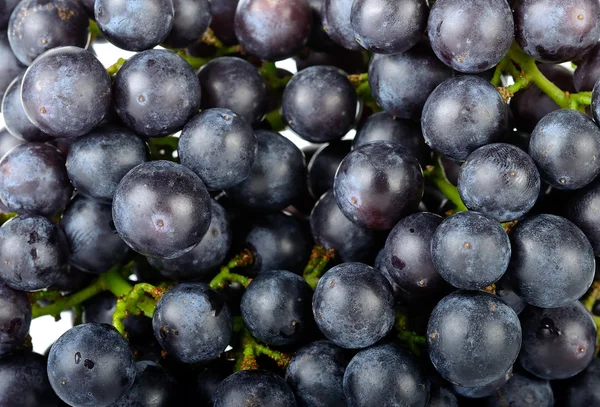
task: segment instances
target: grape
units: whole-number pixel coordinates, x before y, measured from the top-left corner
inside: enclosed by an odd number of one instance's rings
[[[293,202],[299,195],[305,180],[305,163],[303,154],[293,143],[278,133],[259,129],[255,134],[258,144],[254,163],[247,178],[240,183],[226,191],[233,201],[240,204],[251,208],[268,209],[275,210],[284,208]]]
[[[539,169],[543,180],[553,187],[559,189],[579,189],[591,182],[600,172],[600,144],[600,130],[591,118],[577,111],[564,109],[553,112],[544,117],[537,125],[532,133],[529,148],[529,153]]]
[[[77,0],[23,0],[17,6],[11,15],[8,27],[8,38],[13,52],[22,64],[31,65],[36,58],[48,50],[64,46],[75,46],[83,49],[89,41],[88,17],[85,11]]]
[[[25,112],[21,100],[21,86],[23,77],[22,74],[12,81],[6,89],[0,110],[3,116],[6,128],[13,136],[21,140],[37,142],[36,141],[44,142],[52,138],[41,131],[30,121]]]
[[[327,191],[315,205],[310,216],[311,231],[315,243],[327,249],[334,249],[337,259],[342,262],[367,262],[372,258],[378,246],[378,235],[376,231],[358,226],[345,217],[336,202],[332,191]]]
[[[234,21],[235,13],[239,0],[223,0],[213,1],[211,0],[210,5],[210,9],[212,16],[210,27],[213,31],[215,35],[224,45],[229,46],[234,45],[238,43],[234,30]]]
[[[566,392],[566,407],[594,406],[600,404],[600,359],[594,358],[584,371],[574,378]]]
[[[109,406],[123,396],[132,385],[136,375],[134,355],[126,339],[112,325],[89,323],[73,327],[63,334],[51,347],[48,359],[48,376],[52,387],[56,393],[62,400],[70,405],[85,406]]]
[[[7,32],[0,30],[0,98],[2,98],[6,89],[9,85],[17,76],[25,71],[26,67],[22,65],[11,50]]]
[[[539,196],[541,183],[538,171],[532,159],[524,152],[517,147],[508,144],[498,143],[481,147],[470,155],[460,169],[458,181],[458,189],[461,199],[468,208],[482,213],[500,222],[511,221],[523,217],[534,205]]]
[[[302,407],[341,406],[346,405],[343,390],[343,382],[344,372],[348,364],[349,359],[344,350],[327,341],[317,341],[299,349],[292,358],[287,368],[285,377],[288,384],[294,392],[298,405]]]
[[[508,113],[506,105],[496,88],[486,80],[475,76],[459,76],[447,80],[441,84],[432,92],[424,106],[421,121],[423,134],[425,141],[432,149],[440,154],[456,160],[465,160],[471,152],[485,145],[500,141],[506,132],[508,121]]]
[[[388,235],[382,255],[381,261],[384,266],[381,270],[392,286],[396,299],[401,298],[404,302],[436,300],[449,287],[433,265],[431,253],[431,244],[434,233],[442,221],[441,217],[431,213],[421,212],[406,217],[396,224]]]
[[[458,407],[458,402],[456,397],[452,391],[445,387],[432,382],[430,389],[430,395],[427,407]]]
[[[323,0],[322,9],[322,21],[323,27],[328,36],[336,43],[348,50],[360,50],[361,46],[356,41],[354,31],[351,24],[351,11],[354,0]]]
[[[594,86],[594,88],[592,92],[592,95],[591,108],[594,120],[598,123],[600,119],[600,86]]]
[[[362,227],[381,230],[391,229],[402,217],[417,209],[423,194],[423,176],[421,168],[416,159],[405,149],[397,144],[382,141],[374,143],[370,143],[354,150],[344,158],[337,171],[334,182],[334,195],[341,210],[351,221]]]
[[[279,0],[275,2],[268,0],[239,0],[235,14],[234,27],[236,37],[244,49],[249,53],[263,60],[274,61],[281,60],[291,57],[297,53],[307,41],[311,30],[312,16],[309,4],[306,0]]]
[[[209,0],[172,0],[174,8],[173,26],[168,35],[163,42],[168,46],[174,48],[185,48],[199,41],[211,22],[211,12]]]
[[[94,279],[94,275],[82,271],[70,265],[60,276],[58,280],[51,285],[50,289],[59,291],[62,293],[73,293],[81,290],[91,284]]]
[[[427,338],[430,358],[437,371],[447,380],[454,384],[467,387],[478,387],[486,385],[501,378],[515,362],[521,345],[521,329],[518,318],[512,309],[502,301],[491,294],[482,292],[458,291],[441,300],[432,312],[428,323]]]
[[[171,356],[184,363],[196,363],[209,361],[218,357],[225,349],[229,343],[232,333],[232,319],[228,308],[221,296],[206,285],[201,283],[184,283],[176,286],[168,291],[158,302],[152,320],[155,337],[161,345]]]
[[[421,369],[415,356],[396,344],[388,343],[375,346],[359,351],[352,359],[348,365],[344,374],[343,387],[348,405],[354,407],[389,406],[426,406],[429,396],[430,383]]]
[[[253,280],[242,297],[240,307],[244,323],[252,336],[269,345],[280,346],[300,343],[314,331],[314,321],[311,308],[312,289],[302,277],[288,271],[278,270],[263,272]]]
[[[226,378],[218,387],[213,396],[212,402],[214,407],[241,407],[250,406],[254,404],[258,406],[273,407],[294,407],[297,405],[293,394],[291,390],[283,379],[271,372],[259,370],[243,370],[235,373]]]
[[[122,261],[129,252],[129,248],[116,232],[113,223],[111,206],[88,199],[84,197],[76,196],[64,211],[60,223],[68,241],[70,250],[69,255],[69,264],[85,271],[98,274],[105,272]]]
[[[515,32],[516,40],[525,52],[538,61],[557,63],[571,60],[583,55],[593,47],[600,37],[600,4],[594,0],[518,0],[514,6]]]
[[[131,387],[112,407],[135,407],[140,406],[167,407],[173,405],[175,399],[176,385],[174,381],[162,367],[152,362],[146,361],[136,363],[136,374],[134,383]]]
[[[155,268],[159,270],[162,275],[174,280],[193,280],[204,279],[212,275],[225,260],[230,248],[232,240],[232,234],[230,222],[227,214],[224,208],[215,201],[211,199],[211,219],[209,228],[198,245],[188,252],[180,256],[173,259],[148,258],[149,263]]]
[[[111,99],[110,78],[102,65],[90,51],[70,46],[52,49],[36,60],[26,72],[23,78],[21,95],[24,109],[27,116],[35,126],[47,134],[57,137],[77,137],[83,135],[91,130],[101,122],[108,113]],[[40,92],[41,87],[44,91]]]
[[[308,165],[308,174],[309,180],[308,187],[312,196],[317,199],[333,187],[335,174],[339,165],[343,159],[351,150],[352,141],[345,140],[331,142],[322,146],[313,155]]]
[[[574,86],[577,92],[588,91],[592,91],[595,84],[600,77],[600,44],[597,44],[584,56],[583,60],[579,62],[573,76],[573,80]]]
[[[409,120],[395,118],[391,115],[385,112],[379,112],[369,116],[363,125],[358,131],[353,141],[353,148],[357,148],[365,144],[376,141],[387,141],[399,144],[410,152],[422,165],[426,164],[430,156],[430,152],[424,141],[420,126]]]
[[[2,383],[0,390],[0,405],[10,407],[60,407],[60,401],[53,392],[46,373],[46,363],[44,357],[35,353],[24,351],[16,351],[0,358],[0,383]]]
[[[354,123],[357,100],[356,93],[346,76],[333,66],[313,66],[305,69],[296,74],[287,85],[283,93],[282,104],[283,117],[286,123],[299,135],[306,140],[317,143],[329,142],[343,137],[351,128]]]
[[[6,129],[0,129],[0,159],[9,151],[13,148],[19,145],[24,143],[24,141],[12,136]],[[0,206],[3,206],[2,202],[0,200]],[[2,211],[0,208],[0,212]]]
[[[418,43],[425,32],[429,10],[425,0],[357,0],[352,3],[351,14],[351,23],[355,36],[356,41],[364,48],[375,53],[384,54],[393,54],[407,51]]]
[[[11,14],[14,9],[18,4],[21,0],[0,0],[0,30],[6,30],[8,26],[9,21]]]
[[[163,50],[149,50],[137,54],[125,62],[114,78],[113,95],[115,109],[122,121],[136,133],[150,137],[157,137],[169,135],[182,129],[185,124],[197,111],[200,106],[200,100],[201,94],[199,82],[192,67],[181,57],[169,51]]]
[[[512,375],[512,368],[510,368],[509,371],[498,379],[486,385],[481,386],[477,387],[466,387],[454,385],[452,387],[455,392],[459,395],[466,398],[477,399],[484,398],[496,393],[498,391],[505,385]]]
[[[526,305],[527,305],[523,299],[516,294],[508,276],[505,276],[496,283],[496,295],[511,307],[515,312],[518,316],[522,312]]]
[[[579,191],[571,199],[567,207],[567,218],[570,220],[582,230],[591,243],[596,255],[600,255],[600,223],[598,222],[597,209],[600,204],[599,198],[600,186],[600,179],[597,179],[583,189]]]
[[[594,254],[591,245],[581,230],[568,220],[558,216],[545,214],[540,214],[529,217],[518,223],[511,233],[512,256],[507,275],[510,279],[516,293],[529,304],[540,307],[549,308],[563,307],[580,298],[590,286],[594,278],[595,266]]]
[[[242,116],[251,124],[255,124],[261,121],[267,108],[268,100],[267,87],[265,81],[254,66],[245,60],[234,57],[221,57],[213,60],[204,65],[198,72],[198,76],[203,93],[201,109],[219,107],[229,109]]]
[[[543,379],[551,380],[564,379],[575,375],[587,367],[593,358],[596,346],[597,334],[596,326],[591,315],[580,302],[575,301],[561,308],[546,309],[531,307],[526,308],[520,315],[523,332],[523,341],[521,353],[519,359],[522,366],[531,373]]]
[[[206,110],[192,118],[185,126],[180,137],[178,147],[180,162],[196,173],[203,181],[209,190],[220,190],[232,187],[240,183],[248,177],[255,159],[257,147],[257,140],[249,123],[241,116],[228,109],[215,108]]]
[[[231,374],[231,369],[229,365],[218,365],[214,366],[204,367],[197,371],[190,377],[189,376],[179,379],[178,377],[178,383],[184,385],[184,389],[186,392],[181,395],[179,399],[186,400],[184,399],[193,400],[199,403],[200,406],[205,406],[212,407],[212,396],[222,381]]]
[[[84,136],[77,138],[70,148],[66,160],[66,167],[69,178],[77,190],[79,194],[107,203],[111,203],[118,184],[131,169],[151,159],[147,144],[127,127],[103,127],[95,130]]]
[[[484,0],[475,2],[468,0],[442,0],[435,3],[430,12],[427,28],[428,36],[433,50],[440,60],[457,71],[465,73],[479,73],[487,70],[498,64],[508,51],[514,37],[514,23],[510,7],[505,0]]]
[[[550,407],[554,406],[554,398],[551,386],[548,381],[538,379],[522,373],[515,373],[502,388],[498,389],[496,393],[485,399],[485,407],[496,407],[515,406],[522,405],[526,407]]]
[[[334,267],[325,273],[318,282],[312,301],[313,313],[317,324],[322,333],[332,342],[341,347],[352,349],[361,349],[372,345],[387,335],[393,327],[394,321],[394,303],[393,292],[385,277],[372,268],[362,263],[344,263]]]
[[[420,43],[407,52],[391,55],[374,55],[369,65],[368,78],[372,94],[377,102],[385,111],[398,118],[407,119],[418,119],[421,115],[422,109],[430,93],[440,84],[452,75],[452,70],[448,68],[436,58],[428,45]]]
[[[327,34],[323,26],[322,19],[322,7],[325,0],[308,0],[309,5],[312,13],[312,17],[311,32],[308,41],[308,46],[312,49],[319,51],[332,51],[337,49],[341,49]],[[305,69],[298,66],[298,70]]]
[[[163,41],[169,34],[174,24],[174,8],[172,0],[96,0],[94,7],[95,19],[104,38],[118,47],[130,51],[141,51],[151,49]]]
[[[13,350],[23,343],[28,333],[32,317],[31,305],[27,296],[24,292],[14,290],[3,283],[0,283],[0,355],[3,355]]]

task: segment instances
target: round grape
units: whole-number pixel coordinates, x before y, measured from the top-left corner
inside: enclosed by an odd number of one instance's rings
[[[17,76],[25,71],[26,67],[22,65],[12,51],[9,42],[7,32],[0,30],[0,98],[2,98],[6,89],[9,85]]]
[[[313,155],[307,167],[309,180],[308,187],[312,196],[317,199],[333,187],[335,174],[342,160],[351,151],[352,141],[348,140],[341,140],[328,143],[320,147]]]
[[[199,41],[211,22],[211,10],[209,0],[172,0],[174,11],[173,26],[168,35],[163,42],[166,45],[173,48],[185,48]]]
[[[15,137],[21,140],[34,142],[38,141],[43,142],[52,138],[42,132],[30,121],[25,112],[21,99],[21,88],[23,76],[21,75],[12,81],[6,89],[0,110],[3,116],[6,129]]]
[[[213,31],[215,35],[224,45],[229,46],[234,45],[238,43],[234,30],[234,21],[235,13],[239,0],[222,0],[218,1],[210,1],[210,10],[212,17],[210,27]]]
[[[565,406],[569,407],[592,406],[600,403],[600,358],[594,358],[587,368],[570,382],[566,392]]]
[[[356,40],[354,32],[351,23],[351,11],[354,0],[323,0],[322,11],[322,24],[325,31],[330,38],[336,43],[346,49],[351,50],[360,50],[361,46]]]
[[[149,361],[136,362],[136,374],[134,383],[124,396],[110,407],[134,407],[138,406],[167,407],[172,406],[176,401],[176,383],[161,366]]]
[[[231,375],[221,382],[213,395],[212,402],[213,407],[237,407],[248,406],[254,404],[259,406],[278,407],[296,407],[296,401],[293,393],[284,380],[279,376],[268,371],[258,370],[242,370]]]
[[[585,56],[580,62],[579,60],[573,76],[573,82],[576,92],[588,91],[592,91],[597,80],[600,79],[600,44],[597,43]]]
[[[552,389],[548,381],[539,379],[523,373],[515,373],[502,388],[499,389],[492,395],[485,400],[485,407],[502,407],[524,405],[527,407],[550,407],[554,406],[554,397]]]
[[[28,333],[32,317],[31,305],[25,292],[15,290],[0,282],[0,356],[12,351],[23,343]]]

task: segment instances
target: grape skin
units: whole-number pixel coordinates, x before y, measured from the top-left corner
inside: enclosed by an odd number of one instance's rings
[[[339,45],[348,50],[360,50],[361,46],[356,42],[354,32],[351,23],[351,10],[354,0],[323,0],[322,11],[322,22],[324,30],[331,39]]]
[[[185,48],[199,41],[211,22],[211,10],[209,0],[172,0],[174,9],[173,26],[168,35],[162,42],[172,48]]]
[[[518,405],[525,402],[527,407],[550,407],[554,406],[554,397],[552,389],[548,381],[539,379],[523,373],[515,373],[502,388],[498,389],[496,393],[487,398],[484,402],[486,407],[504,407],[507,405]],[[586,404],[579,404],[582,406]]]
[[[325,144],[316,151],[310,160],[307,168],[309,180],[308,185],[309,190],[313,198],[317,199],[333,187],[334,180],[336,171],[344,157],[350,152],[352,145],[352,141],[346,140],[341,140]]]
[[[231,375],[221,382],[213,395],[212,402],[213,407],[223,407],[246,406],[254,404],[261,406],[276,407],[296,407],[296,401],[293,393],[284,380],[279,376],[268,371],[260,370],[242,370]]]
[[[47,141],[52,138],[45,134],[32,123],[25,113],[21,99],[21,88],[23,76],[21,75],[12,81],[6,89],[1,105],[1,110],[6,129],[15,137],[23,141],[42,142]]]
[[[26,67],[22,65],[11,50],[7,32],[0,30],[0,98],[3,98],[5,90],[8,86],[17,76],[25,71]]]
[[[0,316],[0,357],[13,350],[23,343],[28,333],[32,317],[31,305],[27,296],[24,292],[12,289],[3,283],[0,283]]]

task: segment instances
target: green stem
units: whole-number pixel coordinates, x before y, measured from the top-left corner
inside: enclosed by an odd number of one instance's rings
[[[256,341],[251,335],[248,330],[244,328],[242,331],[241,344],[242,349],[241,358],[237,361],[235,369],[238,370],[247,370],[258,369],[257,357],[263,355],[275,361],[280,368],[285,369],[291,360],[291,356],[285,353],[270,349],[269,347]]]
[[[273,131],[280,131],[284,129],[285,129],[285,123],[284,123],[282,115],[279,109],[274,109],[266,114],[265,116],[265,120],[269,123]]]
[[[289,75],[285,76],[279,76],[275,63],[271,62],[263,62],[260,68],[259,67],[259,72],[263,77],[267,83],[270,88],[276,90],[283,89],[292,78],[293,77]]]
[[[435,162],[435,166],[428,166],[424,172],[424,176],[438,188],[456,207],[455,212],[460,212],[468,210],[461,199],[457,188],[449,182],[445,174],[439,156]]]
[[[118,331],[125,336],[127,336],[123,322],[126,317],[137,314],[143,314],[148,317],[152,317],[158,300],[160,299],[166,290],[153,286],[147,283],[138,283],[125,294],[118,298],[115,310],[113,314],[113,324]],[[149,294],[153,297],[151,298],[145,294]]]
[[[587,294],[582,301],[583,305],[588,309],[588,311],[592,312],[593,307],[600,296],[600,282],[596,281],[594,281],[590,289]]]
[[[127,60],[123,58],[119,58],[115,63],[107,68],[107,73],[111,76],[115,75],[120,69]]]
[[[399,341],[408,347],[412,352],[418,356],[420,355],[422,348],[426,346],[426,338],[408,329],[408,318],[405,312],[399,309],[396,313],[396,319],[395,326],[397,334]]]
[[[319,280],[324,273],[327,266],[331,259],[335,258],[335,251],[332,249],[327,250],[321,246],[317,245],[313,247],[309,261],[303,272],[303,277],[309,285],[314,290],[317,285]]]
[[[241,253],[237,255],[225,265],[221,267],[220,272],[211,280],[209,284],[212,289],[216,290],[224,288],[227,286],[228,282],[236,282],[246,287],[249,285],[252,279],[235,273],[231,273],[231,269],[239,267],[244,267],[252,264],[254,260],[252,253],[248,249],[244,249]]]
[[[92,37],[102,36],[102,34],[97,24],[94,20],[90,19],[89,22],[89,30]]]
[[[356,89],[368,82],[368,73],[362,73],[360,74],[356,74],[348,75],[348,78],[351,83],[355,89]]]
[[[17,216],[17,214],[13,212],[9,213],[0,213],[0,226],[5,223],[9,220]]]

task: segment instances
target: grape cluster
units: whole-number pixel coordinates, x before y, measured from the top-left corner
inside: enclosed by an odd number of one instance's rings
[[[597,355],[600,318],[600,277],[596,257],[600,255],[600,5],[597,0],[0,0],[0,407],[168,407],[172,406],[353,407],[575,407],[600,405],[600,363]],[[42,355],[30,333],[43,316],[70,318],[71,324]],[[106,64],[101,48],[123,57]]]

